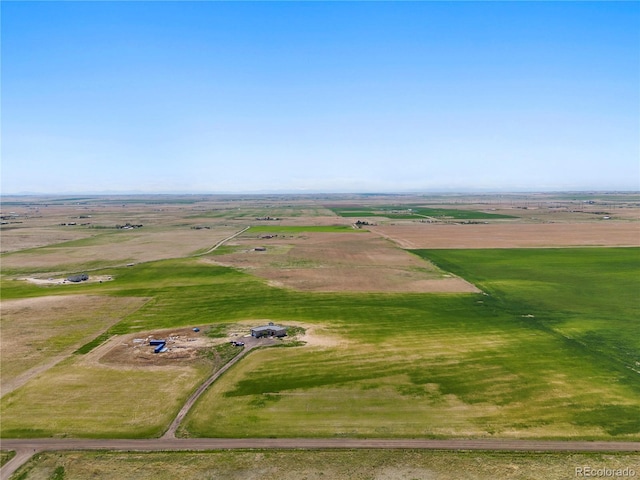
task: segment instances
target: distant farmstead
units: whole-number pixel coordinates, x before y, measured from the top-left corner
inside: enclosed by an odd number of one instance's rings
[[[80,274],[78,275],[73,275],[68,277],[67,280],[68,281],[76,283],[87,281],[90,277],[86,274]]]
[[[274,325],[275,324],[271,323],[269,325],[257,327],[251,329],[251,336],[256,338],[276,336],[274,337],[282,337],[286,336],[286,327]]]

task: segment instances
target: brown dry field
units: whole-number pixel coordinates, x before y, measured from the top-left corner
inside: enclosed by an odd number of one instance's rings
[[[595,223],[505,224],[473,224],[469,225],[429,224],[391,225],[378,226],[369,228],[374,232],[397,243],[400,247],[408,249],[475,248],[560,247],[587,246],[640,246],[640,222],[624,222],[604,221]]]
[[[67,296],[50,296],[12,300],[3,300],[0,304],[0,356],[2,367],[2,372],[0,388],[3,396],[71,354],[75,350],[145,303],[145,299],[108,297],[83,295],[69,295]]]
[[[157,231],[127,230],[96,238],[92,245],[51,247],[41,250],[25,252],[16,252],[4,257],[2,261],[3,268],[41,269],[43,273],[57,272],[69,268],[81,268],[82,263],[100,261],[117,265],[131,262],[135,263],[188,256],[199,250],[207,249],[237,231],[236,227],[223,227],[207,230],[193,230],[188,227],[180,230]]]
[[[2,258],[2,268],[28,269],[32,270],[39,269],[41,273],[35,276],[46,277],[66,271],[86,270],[82,265],[88,262],[103,262],[105,266],[121,266],[128,263],[136,263],[190,256],[201,250],[206,250],[237,231],[237,227],[221,227],[208,230],[193,230],[188,227],[180,230],[157,231],[127,230],[97,238],[92,245],[80,246],[62,246],[24,252],[15,252]]]
[[[564,194],[437,196],[429,197],[417,195],[366,197],[350,195],[224,197],[218,196],[92,198],[75,202],[62,199],[37,199],[1,208],[3,215],[10,214],[0,236],[3,269],[21,277],[45,278],[110,266],[188,256],[203,252],[247,226],[349,225],[358,219],[337,217],[329,208],[339,206],[376,205],[423,205],[436,208],[451,208],[509,214],[518,218],[470,222],[444,218],[419,221],[372,218],[371,233],[348,234],[328,233],[308,233],[272,239],[259,239],[247,233],[226,243],[237,248],[234,253],[212,257],[207,260],[243,269],[266,279],[273,285],[307,291],[446,292],[476,292],[475,287],[456,277],[447,276],[428,263],[402,250],[418,248],[489,248],[599,246],[640,246],[640,197],[636,194],[602,194],[589,196]],[[144,224],[143,229],[117,230],[115,224]],[[266,246],[267,252],[252,251],[255,246]],[[60,242],[85,239],[68,246]],[[267,216],[278,220],[258,220]],[[78,225],[60,226],[71,221]]]
[[[44,226],[42,227],[18,228],[3,228],[0,243],[0,253],[6,253],[60,243],[86,238],[92,236],[88,230],[58,229]]]
[[[324,291],[432,292],[453,293],[478,291],[476,287],[460,278],[442,272],[431,264],[401,249],[375,234],[367,232],[349,233],[310,233],[264,238],[251,234],[251,230],[227,244],[238,248],[237,252],[213,257],[207,260],[223,265],[244,269],[255,275],[268,279],[272,285],[307,291]],[[257,246],[265,247],[267,251],[254,251]]]
[[[243,224],[194,217],[202,212],[189,206],[167,204],[157,205],[153,204],[127,205],[124,201],[120,204],[64,205],[45,205],[13,207],[11,211],[17,215],[16,221],[3,226],[0,238],[2,253],[13,253],[2,257],[3,268],[41,268],[45,271],[65,270],[65,266],[81,264],[90,261],[100,261],[117,263],[128,262],[139,262],[186,256],[208,248],[243,227]],[[144,227],[132,230],[121,230],[114,227],[128,223]],[[77,245],[64,246],[63,241],[87,239]],[[197,230],[190,227],[205,226],[210,228]],[[51,247],[38,250],[28,249],[44,246]],[[61,226],[69,223],[77,223],[71,226]],[[3,215],[9,209],[3,208]]]

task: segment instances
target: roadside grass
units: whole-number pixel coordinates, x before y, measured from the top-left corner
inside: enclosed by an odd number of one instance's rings
[[[640,471],[640,455],[636,454],[501,452],[467,451],[459,452],[404,449],[355,449],[351,450],[234,450],[203,452],[45,452],[37,455],[17,472],[15,478],[26,480],[53,478],[54,472],[63,472],[66,480],[80,479],[159,480],[217,478],[232,480],[260,479],[265,480],[334,479],[339,480],[392,479],[435,479],[472,478],[478,480],[536,480],[542,478],[550,480],[563,480],[576,477],[576,469],[588,467],[591,472],[610,470]]]
[[[223,343],[210,348],[206,349],[201,352],[201,356],[209,360],[213,365],[215,371],[219,370],[243,350],[229,343]]]
[[[0,466],[2,466],[8,462],[10,460],[16,455],[15,451],[4,450],[0,450]]]
[[[490,219],[510,219],[519,218],[510,215],[490,213],[472,210],[437,208],[422,207],[418,205],[401,205],[403,206],[354,207],[331,208],[336,215],[349,218],[354,217],[383,217],[393,219],[416,219],[428,217],[446,218],[463,220]]]

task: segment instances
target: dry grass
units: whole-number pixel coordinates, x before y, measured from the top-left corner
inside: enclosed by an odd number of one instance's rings
[[[454,452],[407,450],[367,450],[277,451],[220,451],[204,453],[107,453],[79,452],[39,454],[22,472],[28,471],[26,480],[54,478],[54,470],[63,471],[65,480],[87,479],[154,480],[220,478],[231,480],[318,480],[322,479],[343,480],[446,480],[460,478],[479,480],[536,480],[540,479],[563,480],[576,477],[576,468],[590,467],[594,471],[600,469],[631,469],[640,474],[640,454],[565,454]]]
[[[0,303],[0,327],[1,331],[0,356],[2,363],[2,394],[5,395],[70,354],[76,349],[142,305],[146,300],[137,298],[120,298],[80,295],[71,296],[52,296],[4,301]]]
[[[85,244],[77,245],[49,247],[25,252],[17,252],[3,258],[3,269],[38,269],[44,273],[70,268],[82,268],[83,264],[99,261],[116,265],[131,262],[141,262],[171,258],[183,257],[211,247],[236,231],[235,227],[225,227],[207,230],[194,230],[188,227],[166,231],[156,231],[148,229],[120,231],[84,240]]]
[[[159,435],[179,409],[193,389],[202,382],[211,369],[206,361],[193,361],[185,364],[137,366],[87,361],[80,355],[63,361],[38,377],[37,381],[30,382],[2,398],[2,436],[13,436],[25,433],[29,436],[45,436],[144,437]]]
[[[453,293],[478,291],[473,285],[459,278],[445,274],[431,264],[396,247],[391,243],[372,233],[306,233],[291,235],[279,235],[273,238],[251,235],[250,229],[246,234],[230,243],[237,248],[236,252],[214,257],[216,263],[245,269],[254,274],[266,278],[274,285],[305,291],[403,292],[434,292]],[[263,246],[267,251],[254,251],[255,246]]]
[[[34,248],[86,238],[92,236],[91,232],[87,230],[78,230],[39,227],[31,228],[2,228],[0,252],[5,253]]]
[[[433,224],[392,225],[372,227],[372,231],[392,240],[403,248],[412,249],[443,248],[459,249],[476,248],[558,247],[579,246],[640,246],[640,223],[604,221],[597,223],[518,224],[486,224],[458,225]]]

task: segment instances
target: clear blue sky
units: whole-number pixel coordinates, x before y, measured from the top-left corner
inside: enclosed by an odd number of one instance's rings
[[[2,193],[134,192],[192,192],[311,191],[344,192],[464,190],[640,189],[640,3],[632,2],[187,2],[1,2],[2,40]]]

